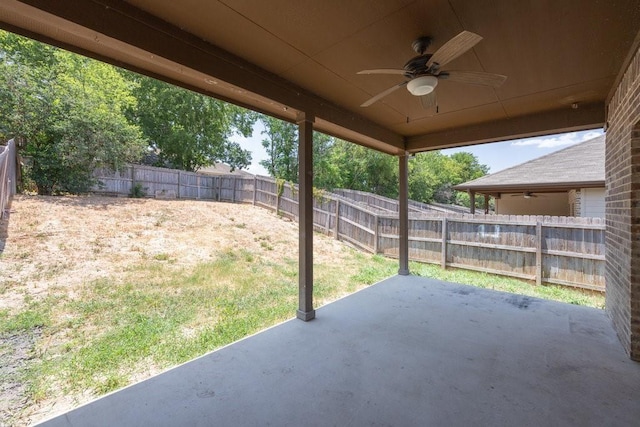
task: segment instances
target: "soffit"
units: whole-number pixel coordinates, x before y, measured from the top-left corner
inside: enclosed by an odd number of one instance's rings
[[[297,112],[306,109],[318,117],[316,122],[324,131],[388,152],[400,152],[403,148],[413,151],[547,133],[596,127],[604,125],[606,100],[640,29],[640,6],[636,0],[563,0],[526,2],[507,0],[390,0],[372,1],[262,0],[182,1],[157,0],[50,2],[42,0],[4,1],[0,4],[0,18],[4,27],[63,44],[120,64],[293,121]],[[403,79],[355,73],[364,68],[399,68],[414,54],[409,46],[416,37],[426,35],[433,37],[430,53],[464,29],[485,37],[477,46],[443,68],[492,72],[509,76],[505,84],[497,89],[441,81],[437,88],[439,111],[436,115],[423,110],[418,100],[402,89],[366,109],[358,106],[368,98]],[[29,11],[12,15],[7,9],[17,4],[30,5],[63,18],[53,29],[28,23]],[[74,35],[71,24],[91,30],[82,36]],[[118,28],[120,22],[125,26],[137,21],[139,29]],[[219,85],[215,88],[203,83],[208,76]],[[95,32],[100,42],[91,43],[91,31]],[[200,60],[192,57],[206,51]],[[153,57],[139,55],[149,51]],[[121,14],[121,22],[112,17]]]

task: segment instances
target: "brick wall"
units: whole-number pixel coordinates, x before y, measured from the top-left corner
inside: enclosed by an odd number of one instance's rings
[[[633,359],[640,361],[640,51],[638,49],[608,106],[608,127],[606,137],[606,286],[606,308],[623,345]]]
[[[569,190],[569,201],[570,209],[569,216],[581,217],[581,194],[580,190],[574,190]]]

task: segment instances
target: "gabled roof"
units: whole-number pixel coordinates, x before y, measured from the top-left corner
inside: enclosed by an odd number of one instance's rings
[[[544,190],[553,191],[567,190],[572,188],[603,187],[605,183],[605,135],[572,146],[487,176],[463,183],[454,187],[457,190],[471,190],[477,192],[496,192]]]

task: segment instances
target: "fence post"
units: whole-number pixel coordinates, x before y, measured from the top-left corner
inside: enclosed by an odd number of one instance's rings
[[[443,216],[442,223],[442,232],[441,255],[441,268],[446,269],[447,259],[447,239],[448,229],[447,231],[448,225],[447,218]]]
[[[135,166],[133,163],[131,166],[131,193],[133,194],[134,189],[136,184],[135,181]]]
[[[232,178],[232,203],[235,203],[236,197],[236,186],[237,182],[236,181],[236,177]]]
[[[541,286],[542,282],[542,274],[543,270],[542,259],[542,224],[539,220],[536,224],[536,284]]]
[[[217,201],[221,201],[221,197],[222,179],[223,175],[219,175],[217,178],[218,182]]]
[[[374,228],[374,254],[378,254],[379,250],[379,242],[378,244],[379,238],[379,217],[378,215],[374,215],[374,219],[375,223]]]
[[[253,200],[252,202],[255,207],[256,204],[257,186],[257,177],[258,176],[254,175],[253,193]]]
[[[340,200],[336,200],[335,219],[335,223],[334,236],[337,241],[339,238],[339,220],[340,204]]]
[[[198,175],[196,176],[197,182],[197,199],[200,199],[200,175]]]
[[[182,172],[178,171],[178,177],[177,194],[177,198],[180,199],[181,197],[181,190],[180,192],[181,184],[181,173]]]
[[[328,208],[326,211],[326,215],[325,228],[326,235],[330,235],[330,225],[331,213]]]

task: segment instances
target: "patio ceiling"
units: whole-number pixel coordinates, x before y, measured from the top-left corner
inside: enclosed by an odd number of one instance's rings
[[[530,2],[507,0],[352,0],[348,1],[286,0],[180,0],[88,0],[84,1],[6,0],[0,1],[0,27],[141,72],[294,122],[299,111],[315,117],[315,129],[392,154],[598,127],[605,125],[605,106],[630,50],[639,43],[640,9],[636,0],[597,1],[571,0],[539,0]],[[437,88],[439,113],[430,116],[421,106],[419,100],[402,88],[368,108],[359,107],[366,99],[403,80],[403,76],[357,75],[358,70],[373,68],[400,68],[412,55],[411,42],[419,36],[431,36],[434,42],[427,52],[432,52],[464,29],[480,34],[485,40],[443,68],[498,73],[509,77],[498,89],[441,81]]]

